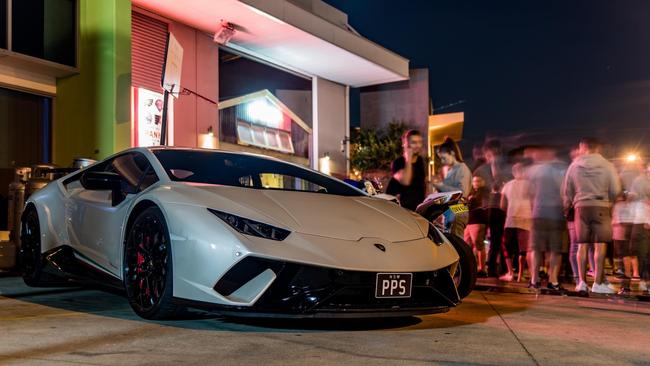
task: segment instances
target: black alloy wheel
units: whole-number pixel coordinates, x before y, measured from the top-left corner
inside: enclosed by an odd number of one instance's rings
[[[40,224],[37,211],[33,206],[28,206],[22,215],[21,224],[21,244],[19,254],[19,264],[22,270],[24,283],[30,286],[36,287],[41,285],[42,270],[41,243]]]
[[[158,207],[149,207],[139,214],[132,225],[125,244],[123,278],[128,299],[134,311],[140,316],[147,319],[163,319],[172,317],[178,314],[181,309],[173,303],[172,298],[173,293],[171,243],[167,226],[163,215]]]
[[[471,293],[475,286],[477,275],[477,262],[472,250],[471,246],[462,239],[454,234],[446,233],[445,235],[456,250],[459,256],[459,262],[458,267],[453,279],[460,297],[462,299],[466,297]]]

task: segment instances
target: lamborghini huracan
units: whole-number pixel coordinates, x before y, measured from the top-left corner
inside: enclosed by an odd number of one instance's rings
[[[22,218],[20,258],[24,281],[31,286],[58,286],[68,284],[91,284],[123,290],[134,311],[143,318],[154,319],[172,318],[187,308],[200,308],[226,315],[286,317],[364,317],[407,316],[443,312],[458,304],[466,293],[459,288],[459,252],[440,230],[421,216],[392,202],[373,197],[337,179],[303,167],[265,156],[216,150],[163,147],[129,149],[54,181],[28,198]]]

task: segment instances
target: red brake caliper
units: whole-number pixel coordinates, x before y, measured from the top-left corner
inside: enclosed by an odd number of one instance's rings
[[[136,273],[140,274],[143,272],[142,268],[142,264],[143,264],[145,260],[144,257],[141,252],[138,252],[137,255],[137,262]],[[143,287],[143,279],[141,276],[139,283],[139,288],[142,289]]]
[[[141,273],[143,272],[142,265],[144,264],[145,260],[144,256],[141,252],[137,252],[137,264],[136,273],[140,274]],[[144,250],[144,245],[149,243],[149,236],[145,236],[143,242],[138,245],[140,249]],[[139,282],[139,286],[140,290],[142,290],[144,286],[144,278],[141,277]],[[145,293],[148,297],[149,294],[149,289],[147,288],[145,292]]]

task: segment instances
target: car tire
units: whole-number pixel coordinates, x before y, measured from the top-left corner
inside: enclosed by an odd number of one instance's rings
[[[21,244],[18,257],[20,267],[25,284],[31,287],[38,287],[43,285],[43,271],[42,273],[43,264],[41,250],[41,244],[40,223],[37,211],[35,207],[30,205],[24,211],[21,218],[21,232],[20,236]]]
[[[163,214],[158,207],[152,206],[138,214],[130,228],[125,242],[123,271],[124,285],[129,302],[136,314],[145,319],[158,320],[174,318],[181,314],[185,310],[173,302],[173,275],[172,248],[168,228]]]
[[[454,277],[454,281],[456,284],[458,293],[461,299],[467,297],[473,290],[476,284],[477,272],[477,263],[471,247],[462,239],[456,235],[447,233],[445,235],[456,250],[459,256],[459,267],[455,276]]]

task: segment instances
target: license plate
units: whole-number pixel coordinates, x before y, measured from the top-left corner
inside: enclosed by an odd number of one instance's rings
[[[376,298],[411,298],[412,282],[412,273],[378,273],[376,279]]]
[[[468,212],[468,209],[466,205],[464,204],[454,204],[456,205],[451,205],[449,208],[453,213],[458,214]]]

